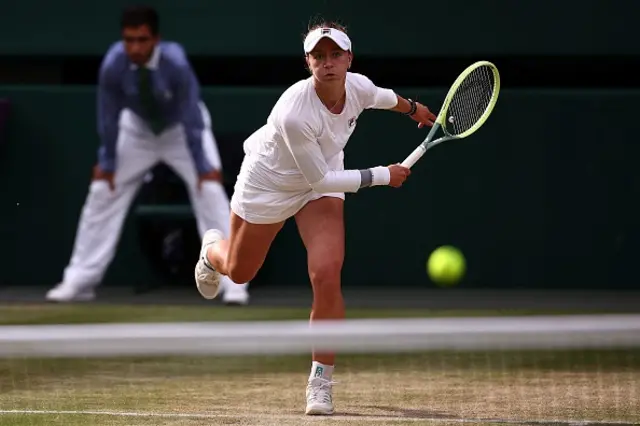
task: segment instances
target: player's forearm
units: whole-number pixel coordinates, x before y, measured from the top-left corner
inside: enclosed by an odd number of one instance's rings
[[[200,98],[199,87],[195,78],[190,68],[185,67],[178,70],[180,108],[182,111],[181,123],[185,132],[188,146],[198,174],[205,174],[215,170],[206,155],[203,145],[203,134],[205,126],[204,120],[200,106]]]
[[[124,103],[121,93],[113,76],[109,74],[109,69],[107,68],[102,70],[100,78],[98,90],[97,115],[98,133],[101,139],[101,146],[99,150],[99,164],[101,169],[106,172],[115,172],[116,163],[116,149],[119,130],[119,119],[121,110]]]
[[[111,145],[103,144],[99,147],[98,156],[98,163],[102,171],[110,173],[115,171],[116,165],[115,156],[115,143]]]
[[[311,185],[314,191],[321,193],[334,192],[346,192],[355,193],[361,188],[373,186],[388,185],[390,180],[390,175],[388,167],[374,167],[369,169],[359,170],[347,170],[331,171],[327,172],[321,180]]]
[[[412,111],[415,112],[415,109],[413,109],[413,105],[415,105],[415,101],[413,103],[399,95],[396,95],[398,100],[397,104],[395,107],[391,108],[391,111],[399,112],[406,115],[410,114]]]
[[[185,125],[185,132],[187,136],[187,143],[196,169],[199,174],[203,174],[211,172],[213,168],[207,157],[203,148],[202,137],[203,130],[197,127],[193,128],[187,128]]]
[[[102,123],[99,130],[102,142],[98,151],[98,162],[102,171],[107,172],[114,172],[116,167],[116,150],[118,135],[118,122],[113,123]]]

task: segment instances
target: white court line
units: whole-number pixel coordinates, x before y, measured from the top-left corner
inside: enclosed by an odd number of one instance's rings
[[[602,424],[613,425],[633,425],[638,423],[615,421],[570,420],[547,419],[523,420],[492,418],[465,418],[423,417],[386,416],[364,415],[360,416],[354,415],[342,415],[338,413],[332,416],[309,416],[289,414],[268,414],[264,413],[246,414],[200,413],[175,413],[141,412],[98,411],[86,410],[67,411],[63,410],[0,410],[0,416],[10,414],[41,415],[51,414],[56,415],[97,415],[119,417],[183,418],[205,419],[228,418],[239,418],[285,420],[300,420],[304,418],[309,421],[317,421],[323,419],[330,419],[334,422],[342,420],[349,421],[388,422],[433,422],[456,423],[491,423],[514,424],[559,424],[571,426],[597,425]]]

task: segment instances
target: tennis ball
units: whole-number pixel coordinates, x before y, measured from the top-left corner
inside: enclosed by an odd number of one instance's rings
[[[464,277],[466,270],[466,261],[461,251],[452,246],[441,246],[432,252],[427,262],[427,269],[430,279],[435,283],[442,286],[448,286],[456,284]]]

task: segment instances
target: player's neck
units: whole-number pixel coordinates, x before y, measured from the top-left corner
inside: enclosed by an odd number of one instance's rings
[[[315,79],[314,84],[315,90],[319,98],[326,107],[331,111],[338,109],[342,110],[341,105],[346,92],[345,85],[343,81],[327,83],[322,83],[316,80]]]

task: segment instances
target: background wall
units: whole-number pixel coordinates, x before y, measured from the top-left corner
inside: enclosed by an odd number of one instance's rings
[[[300,37],[309,19],[317,14],[340,17],[357,36],[357,53],[365,55],[419,56],[430,55],[489,55],[498,54],[521,55],[639,54],[640,29],[636,25],[640,4],[625,0],[590,0],[584,1],[524,0],[515,2],[510,0],[452,0],[444,2],[415,2],[408,4],[377,3],[364,0],[314,0],[302,1],[292,0],[264,1],[156,0],[152,2],[162,14],[164,32],[167,37],[180,39],[194,55],[296,55],[300,53]],[[79,0],[60,0],[53,2],[38,0],[23,0],[4,7],[0,23],[0,52],[7,54],[69,54],[100,55],[118,34],[117,24],[121,7],[132,2],[124,0],[111,0],[107,2],[90,2]]]
[[[469,274],[462,285],[469,287],[568,287],[637,288],[637,269],[632,265],[640,251],[638,192],[640,177],[636,164],[640,151],[635,133],[640,93],[633,70],[638,61],[638,30],[633,21],[640,11],[640,4],[621,1],[464,1],[380,8],[362,1],[279,2],[276,8],[266,2],[217,2],[190,0],[181,2],[155,1],[162,15],[163,35],[184,42],[203,86],[203,97],[210,109],[231,189],[242,153],[242,139],[262,124],[283,88],[306,75],[301,62],[301,36],[311,16],[319,13],[345,21],[355,41],[356,70],[437,110],[450,83],[465,66],[478,58],[495,61],[502,73],[503,91],[489,122],[473,138],[440,146],[421,160],[404,189],[378,188],[347,197],[348,248],[344,276],[346,285],[430,286],[424,266],[429,252],[442,243],[460,246],[469,260]],[[30,0],[8,6],[0,17],[0,97],[11,101],[11,113],[5,141],[0,146],[0,218],[1,252],[0,285],[50,285],[58,281],[70,254],[78,218],[87,189],[98,142],[95,129],[95,76],[102,53],[117,37],[121,0],[94,4],[65,0],[54,3]],[[426,134],[401,115],[372,110],[359,117],[358,128],[347,149],[347,166],[355,168],[401,161]],[[107,276],[105,285],[142,285],[159,278],[144,254],[138,232],[142,220],[134,208],[125,229],[117,258]],[[268,284],[297,285],[307,281],[305,254],[293,223],[288,224],[276,241],[258,282]]]

